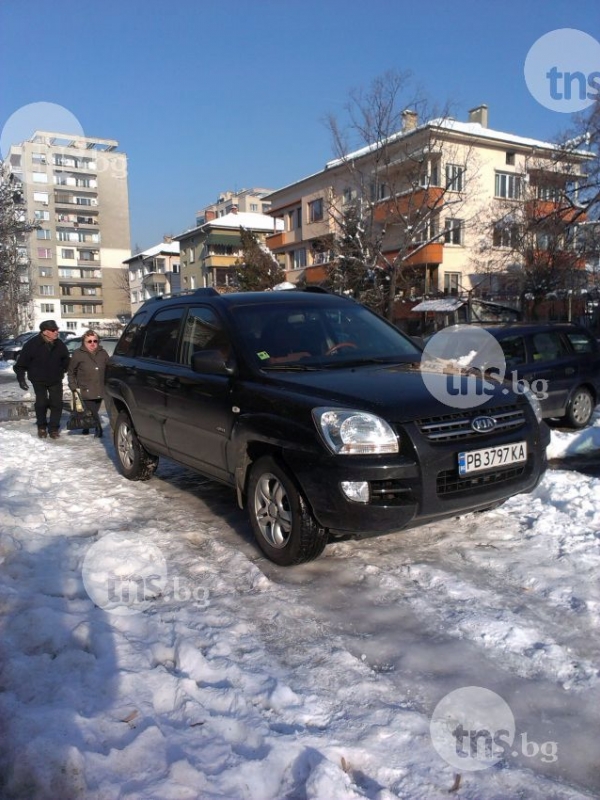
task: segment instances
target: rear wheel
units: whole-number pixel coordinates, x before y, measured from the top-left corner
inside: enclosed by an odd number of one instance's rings
[[[594,408],[594,403],[592,394],[586,387],[580,387],[575,390],[568,405],[564,421],[568,426],[576,429],[585,427],[589,422],[592,416]]]
[[[151,455],[140,443],[128,412],[123,411],[118,414],[114,431],[114,442],[119,468],[122,474],[130,480],[149,480],[156,470],[158,463],[158,457]]]
[[[290,477],[274,458],[266,456],[257,461],[252,468],[249,476],[247,506],[250,520],[257,543],[268,558],[279,565],[288,566],[313,560],[321,554],[327,542],[328,534],[326,530],[319,527],[304,498]]]

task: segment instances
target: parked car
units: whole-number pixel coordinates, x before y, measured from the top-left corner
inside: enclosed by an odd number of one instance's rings
[[[16,360],[22,349],[26,341],[39,333],[39,331],[31,331],[19,335],[14,339],[12,344],[8,344],[2,348],[2,359],[6,361],[11,361]]]
[[[110,356],[114,351],[115,347],[120,337],[100,337],[100,343]],[[80,336],[71,338],[66,341],[66,345],[70,355],[81,347],[83,337]]]
[[[566,426],[577,429],[587,426],[600,399],[600,345],[586,328],[572,323],[519,323],[474,325],[469,327],[486,330],[499,342],[506,362],[506,374],[511,383],[522,380],[537,394],[544,419],[558,418]],[[468,335],[468,328],[460,325],[459,336],[448,338],[447,357],[463,357],[471,348]],[[479,353],[478,358],[485,361],[485,354]],[[459,349],[450,349],[453,341]]]
[[[532,491],[544,472],[549,431],[526,396],[497,388],[476,409],[452,409],[427,390],[419,366],[422,350],[396,328],[353,300],[323,292],[299,291],[218,294],[214,289],[201,289],[191,294],[148,300],[127,326],[107,367],[105,388],[119,469],[130,480],[149,480],[163,455],[235,488],[240,505],[246,507],[257,542],[268,558],[283,566],[316,558],[330,539],[384,533],[495,506],[515,493]],[[441,387],[445,376],[436,372]]]

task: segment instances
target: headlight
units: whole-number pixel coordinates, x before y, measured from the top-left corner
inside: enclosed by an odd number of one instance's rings
[[[534,392],[530,388],[523,386],[520,390],[525,396],[528,400],[533,410],[538,422],[541,422],[543,418],[542,415],[542,407],[540,402],[538,398]]]
[[[392,453],[399,452],[398,438],[388,423],[375,415],[358,410],[324,407],[314,408],[312,413],[314,421],[326,444],[334,454],[354,454],[358,455]]]

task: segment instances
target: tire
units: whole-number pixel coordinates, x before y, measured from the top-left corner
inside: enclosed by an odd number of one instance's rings
[[[152,455],[146,451],[139,441],[129,414],[123,410],[117,417],[114,432],[114,443],[119,469],[122,475],[132,481],[145,481],[150,479],[158,466],[158,457]]]
[[[270,560],[281,566],[289,566],[307,562],[316,558],[323,552],[328,540],[328,532],[318,525],[303,496],[296,487],[295,483],[273,457],[265,456],[258,460],[251,469],[248,486],[247,507],[253,532],[260,548]]]
[[[586,387],[579,387],[574,392],[569,402],[565,416],[563,419],[565,424],[569,427],[577,429],[587,426],[592,416],[594,409],[594,401],[591,393]]]

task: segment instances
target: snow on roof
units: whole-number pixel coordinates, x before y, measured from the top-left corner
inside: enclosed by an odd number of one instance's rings
[[[451,118],[437,118],[429,121],[409,131],[399,131],[389,136],[387,140],[388,144],[428,128],[438,128],[464,135],[488,139],[523,147],[550,150],[560,149],[560,145],[542,140],[525,137],[506,132],[495,130],[485,127],[481,123],[469,122],[460,122]],[[377,149],[383,142],[368,145],[346,155],[342,158],[337,158],[326,163],[325,169],[330,169],[348,161],[361,157]],[[574,150],[572,154],[576,154],[582,157],[591,157],[593,153],[583,150]]]
[[[446,299],[436,299],[423,301],[410,310],[414,312],[428,311],[443,312],[451,312],[456,310],[464,304],[463,301],[453,298]]]
[[[150,248],[133,255],[129,258],[124,260],[123,263],[127,263],[140,258],[146,259],[164,253],[164,254],[177,255],[180,253],[179,241],[173,241],[171,242],[163,242]]]
[[[242,228],[253,231],[261,231],[269,233],[283,231],[284,227],[283,220],[277,219],[269,215],[255,212],[233,212],[206,222],[199,226],[188,229],[174,238],[180,240],[191,233],[200,232],[205,232],[207,233],[213,229],[228,228],[232,230]]]

